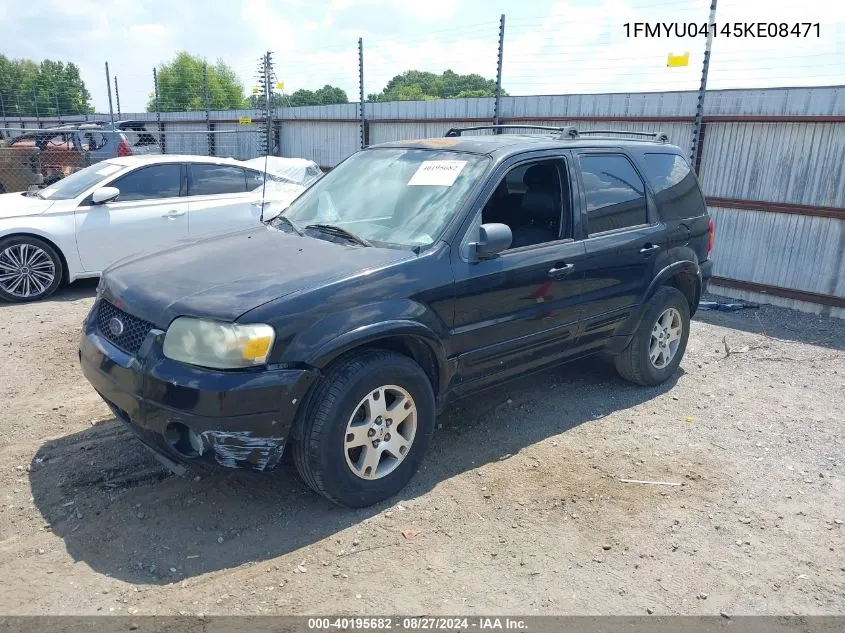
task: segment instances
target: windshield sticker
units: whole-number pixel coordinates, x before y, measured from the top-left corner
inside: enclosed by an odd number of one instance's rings
[[[106,165],[96,171],[96,174],[102,176],[107,176],[121,169],[121,166],[117,165]]]
[[[467,163],[467,161],[455,160],[436,160],[432,161],[423,161],[408,183],[409,186],[431,185],[451,187],[454,183],[460,173]]]

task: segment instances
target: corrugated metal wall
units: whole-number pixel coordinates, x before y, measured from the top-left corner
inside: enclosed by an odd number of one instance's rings
[[[735,288],[718,290],[725,294],[845,317],[845,237],[845,151],[845,87],[834,87],[712,91],[707,94],[700,161],[700,177],[706,197],[721,199],[710,209],[716,223],[715,276],[773,288],[779,296]],[[639,131],[665,131],[682,150],[690,148],[697,92],[682,92],[502,97],[500,117],[503,123],[560,126],[573,125],[581,129],[618,128]],[[325,167],[333,167],[360,148],[359,105],[351,104],[277,109],[281,155],[306,157]],[[450,127],[477,125],[492,120],[494,101],[490,98],[364,104],[370,143],[443,135]],[[264,128],[263,113],[248,110],[209,113],[216,130],[214,141],[216,155],[250,158],[258,155]],[[205,112],[162,113],[169,153],[208,153],[208,135],[180,132],[206,130]],[[155,113],[124,114],[122,118],[155,121]],[[24,120],[25,127],[39,127],[34,119]],[[20,127],[20,120],[8,119],[9,127]],[[108,120],[108,115],[91,115],[90,119]],[[237,120],[250,118],[254,122],[243,126]],[[816,295],[791,296],[791,290]]]
[[[771,123],[737,122],[737,123],[707,123],[700,175],[706,194],[712,196],[800,204],[845,207],[845,123]]]

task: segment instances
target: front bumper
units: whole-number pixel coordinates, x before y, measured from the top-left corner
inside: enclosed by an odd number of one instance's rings
[[[84,325],[79,354],[83,374],[110,407],[117,418],[122,421],[175,472],[178,465],[197,459],[211,459],[225,467],[246,467],[258,470],[272,469],[280,461],[286,440],[298,408],[316,377],[316,371],[305,369],[267,369],[252,371],[219,371],[188,366],[166,358],[162,352],[164,332],[154,329],[148,333],[137,355],[131,355],[115,346],[98,331],[95,318],[88,318]]]

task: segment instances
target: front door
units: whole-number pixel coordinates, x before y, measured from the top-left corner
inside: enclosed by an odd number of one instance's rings
[[[161,250],[189,237],[189,219],[187,198],[183,196],[183,165],[176,163],[164,163],[140,168],[119,177],[107,185],[119,188],[120,194],[115,201],[94,206],[89,195],[76,209],[75,216],[78,251],[84,268],[88,272],[100,272],[116,261],[133,254]]]
[[[474,239],[479,223],[505,223],[511,228],[513,239],[511,248],[491,259],[472,261],[462,253],[453,254],[453,269],[456,280],[455,314],[449,354],[458,360],[459,391],[466,391],[564,358],[572,350],[579,323],[582,267],[585,256],[584,243],[572,240],[572,204],[566,160],[562,155],[553,159],[537,160],[515,164],[504,176],[468,231],[463,244]]]

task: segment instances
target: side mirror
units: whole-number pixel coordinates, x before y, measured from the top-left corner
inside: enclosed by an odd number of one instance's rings
[[[115,187],[103,187],[94,191],[92,195],[92,202],[96,205],[103,204],[114,200],[120,195],[120,190]]]
[[[505,224],[499,223],[482,224],[479,228],[479,237],[478,241],[470,244],[471,252],[477,259],[483,259],[491,257],[509,248],[512,242],[512,233],[510,227]]]

